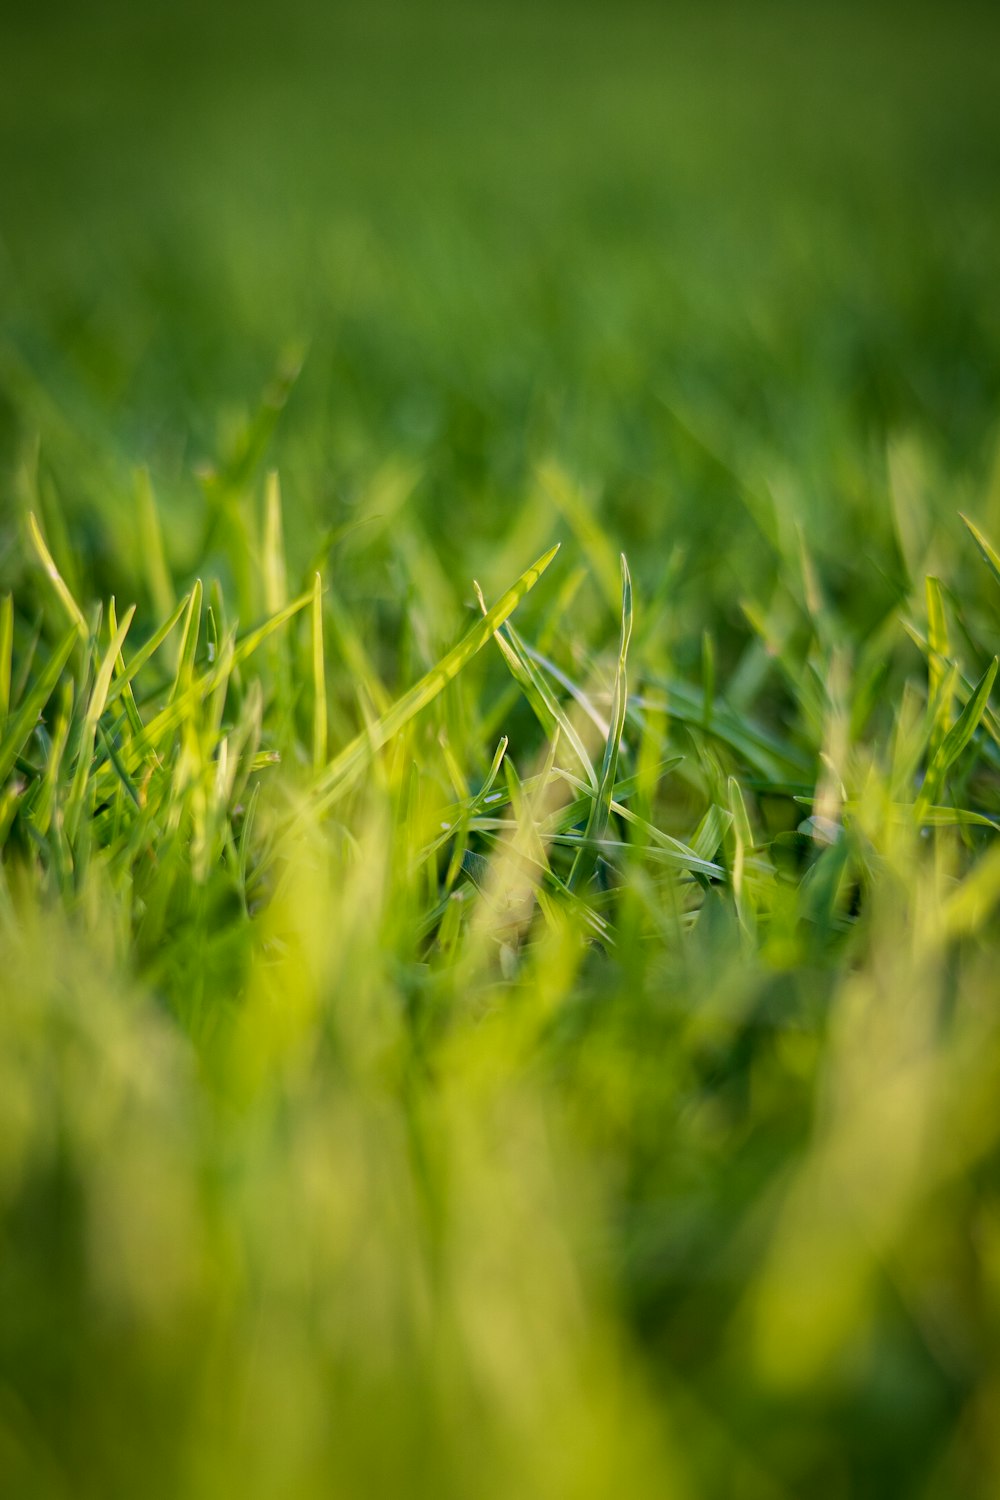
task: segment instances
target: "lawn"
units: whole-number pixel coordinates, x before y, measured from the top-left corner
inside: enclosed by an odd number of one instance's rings
[[[476,0],[92,5],[0,17],[0,1493],[13,1499],[555,1500],[992,1499],[1000,1487],[1000,400],[1000,9],[990,6]]]

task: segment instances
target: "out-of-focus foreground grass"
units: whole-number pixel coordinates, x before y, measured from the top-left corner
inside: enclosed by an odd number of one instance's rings
[[[1000,17],[992,6],[427,4],[98,4],[0,19],[0,1491],[13,1497],[226,1496],[994,1496],[1000,1483],[999,722],[991,702],[1000,615],[1000,151]]]

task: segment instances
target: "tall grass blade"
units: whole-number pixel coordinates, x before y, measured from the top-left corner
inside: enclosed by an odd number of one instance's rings
[[[37,674],[15,711],[11,714],[0,743],[0,786],[6,781],[19,755],[37,723],[39,716],[55,689],[72,652],[79,640],[78,627],[74,624],[58,645],[43,668]]]

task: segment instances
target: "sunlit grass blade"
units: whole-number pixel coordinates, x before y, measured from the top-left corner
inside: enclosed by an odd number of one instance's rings
[[[116,682],[121,684],[120,691],[127,718],[134,734],[142,733],[143,723],[136,704],[131,682],[125,678],[125,669],[122,655],[120,651],[114,665]],[[109,601],[108,621],[112,638],[119,632],[114,598]],[[105,704],[110,700],[110,689]]]
[[[963,521],[976,543],[983,559],[986,563],[996,581],[1000,584],[1000,555],[990,542],[981,529],[964,513],[960,513]]]
[[[13,644],[13,596],[8,594],[0,598],[0,731],[6,721],[10,708]]]
[[[929,574],[926,579],[926,592],[928,623],[928,700],[932,717],[932,723],[929,750],[932,759],[949,730],[957,671],[949,666],[950,648],[943,593],[940,581]]]
[[[72,847],[75,843],[87,787],[91,772],[91,763],[98,723],[104,711],[113,671],[135,614],[135,606],[131,605],[99,664],[85,715],[77,752],[77,760],[72,783],[66,806],[65,822],[67,839]]]
[[[74,624],[35,677],[18,706],[9,717],[0,744],[0,786],[5,782],[38,720],[39,715],[54,691],[79,637],[78,627]]]
[[[108,693],[106,706],[110,707],[126,689],[171,634],[182,617],[191,607],[193,595],[189,593],[176,605],[164,624],[160,626],[143,646],[138,649],[127,664],[124,663],[124,656],[120,657],[119,669]]]
[[[287,603],[287,579],[284,546],[281,489],[277,470],[270,470],[267,477],[265,495],[265,514],[263,548],[263,569],[265,606],[270,615],[276,614]]]
[[[196,579],[189,595],[179,650],[177,666],[168,701],[176,701],[189,689],[193,676],[200,631],[203,594],[203,586],[200,579]]]
[[[918,806],[936,801],[947,773],[968,745],[986,710],[1000,661],[994,657],[964,707],[960,715],[943,740],[928,766]]]
[[[391,739],[414,717],[433,701],[492,637],[546,570],[558,552],[557,544],[536,561],[448,654],[447,654],[364,733],[360,734],[337,755],[312,790],[308,805],[309,814],[316,815],[326,810],[347,790],[375,752]]]
[[[314,771],[318,774],[327,761],[327,710],[326,677],[324,650],[322,584],[318,571],[314,576],[311,606],[311,629],[313,696],[313,727],[312,746]]]
[[[581,737],[529,657],[524,645],[511,623],[507,623],[493,636],[510,671],[536,716],[545,734],[549,737],[557,729],[570,745],[590,785],[596,789],[598,781],[589,755]],[[487,614],[487,607],[478,583],[475,586],[482,613]]]
[[[67,616],[74,624],[81,639],[85,642],[89,639],[90,630],[83,613],[58,569],[46,542],[34,512],[28,512],[27,523],[30,540],[44,572]]]
[[[235,639],[233,662],[234,666],[242,665],[255,653],[262,643],[297,614],[312,604],[314,597],[314,589],[310,588],[262,623]]]

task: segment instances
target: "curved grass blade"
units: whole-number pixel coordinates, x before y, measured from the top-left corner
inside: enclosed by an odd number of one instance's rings
[[[996,582],[1000,584],[1000,556],[981,530],[968,516],[960,512],[960,516],[976,543],[984,560],[992,573]]]
[[[306,815],[315,816],[326,811],[353,783],[375,753],[390,740],[443,690],[492,637],[546,570],[559,550],[558,544],[536,561],[448,653],[386,712],[353,739],[335,758],[313,787],[306,810]]]
[[[969,743],[986,710],[1000,661],[995,656],[970,696],[961,714],[943,740],[930,762],[918,804],[918,808],[935,801],[948,771]]]
[[[522,691],[546,735],[551,735],[556,728],[569,742],[591,788],[596,789],[598,780],[586,748],[572,723],[534,665],[524,644],[510,622],[496,632],[494,638],[514,679]],[[476,593],[484,615],[488,612],[481,591],[476,583]]]

